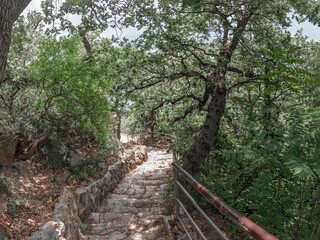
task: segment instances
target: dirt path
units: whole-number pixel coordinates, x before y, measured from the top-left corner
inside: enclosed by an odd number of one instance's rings
[[[164,208],[163,200],[161,195],[163,190],[168,183],[171,169],[172,155],[163,150],[153,148],[148,151],[149,159],[126,176],[118,186],[113,193],[103,200],[101,207],[94,212],[90,214],[84,223],[86,224],[84,234],[86,240],[97,240],[101,239],[116,240],[128,239],[129,240],[166,240],[167,238],[162,221],[162,217],[165,209]]]

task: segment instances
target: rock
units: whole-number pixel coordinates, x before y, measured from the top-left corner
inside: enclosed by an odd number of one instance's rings
[[[130,160],[129,164],[130,162],[130,169],[132,169],[136,168],[136,162],[134,160]]]
[[[64,145],[56,141],[52,141],[48,140],[43,144],[45,144],[46,154],[47,152],[49,164],[53,166],[68,167],[74,167],[81,166],[83,162],[83,161],[74,151],[70,150]]]
[[[66,167],[67,165],[65,161],[64,160],[69,151],[67,147],[60,143],[56,141],[52,141],[48,139],[42,144],[44,144],[44,148],[43,148],[47,154],[47,158],[48,164],[54,167]]]
[[[5,238],[4,234],[1,232],[0,233],[0,240],[4,240]]]
[[[68,166],[73,167],[77,167],[82,165],[83,163],[83,161],[74,151],[70,150],[66,155],[64,160]]]
[[[40,232],[35,232],[37,233],[31,234],[33,235],[24,239],[28,240],[61,240],[66,238],[63,238],[63,233],[65,229],[64,224],[60,221],[49,221],[42,227]]]
[[[2,164],[11,167],[13,162],[15,152],[18,141],[15,139],[9,139],[4,137],[0,137],[0,164]]]
[[[66,146],[62,144],[63,145],[58,146],[59,150],[59,153],[63,156],[67,155],[69,151],[67,147]]]
[[[171,227],[169,223],[169,221],[170,217],[168,216],[163,216],[163,220],[162,218],[164,224],[167,235],[170,236],[172,231]]]

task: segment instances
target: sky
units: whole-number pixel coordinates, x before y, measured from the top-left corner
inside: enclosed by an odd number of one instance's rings
[[[298,30],[302,28],[303,30],[303,34],[307,36],[311,39],[320,42],[320,27],[318,27],[314,25],[309,22],[297,23],[297,21],[293,20],[292,21],[292,25],[289,29],[289,31],[293,34],[295,34]],[[139,35],[138,29],[130,28],[129,29],[125,29],[122,34],[122,36],[127,38],[130,40],[137,38]],[[41,0],[32,0],[30,4],[28,6],[23,13],[24,14],[25,14],[29,11],[33,10],[37,10],[40,11]],[[113,33],[116,37],[116,33],[114,29],[110,29],[110,30],[105,31],[103,35],[107,37],[111,37]],[[73,22],[80,22],[80,17],[78,16],[70,16],[69,19]],[[118,34],[120,34],[119,31]]]

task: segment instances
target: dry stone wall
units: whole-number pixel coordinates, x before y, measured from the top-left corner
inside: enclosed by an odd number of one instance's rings
[[[148,159],[147,150],[146,146],[142,146],[129,154],[120,161],[109,167],[107,172],[102,179],[95,182],[84,188],[77,189],[74,193],[71,192],[65,187],[63,194],[59,197],[58,202],[55,206],[54,213],[52,219],[45,224],[39,231],[26,238],[26,240],[65,240],[82,239],[82,235],[81,231],[82,225],[82,220],[97,207],[99,206],[101,201],[107,194],[113,190],[125,175],[129,171]]]

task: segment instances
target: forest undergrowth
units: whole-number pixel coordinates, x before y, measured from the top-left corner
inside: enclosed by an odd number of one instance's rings
[[[25,135],[20,136],[14,163],[12,168],[3,166],[0,169],[0,191],[1,195],[0,200],[0,231],[3,232],[8,239],[23,239],[27,236],[36,231],[51,218],[55,204],[65,188],[69,188],[72,192],[78,188],[87,186],[102,177],[107,170],[109,166],[120,160],[121,150],[114,146],[108,147],[104,147],[97,141],[93,139],[84,139],[80,136],[71,132],[67,135],[70,143],[74,146],[74,150],[79,157],[83,159],[83,164],[78,167],[59,166],[55,168],[55,163],[49,162],[47,153],[43,152],[40,148],[30,156],[27,152],[27,150],[37,138]],[[27,154],[29,157],[25,158]]]

